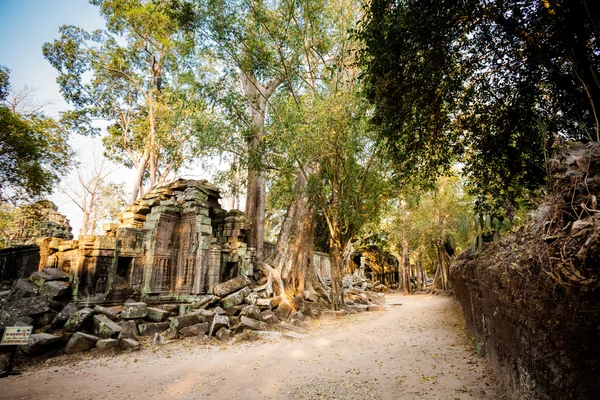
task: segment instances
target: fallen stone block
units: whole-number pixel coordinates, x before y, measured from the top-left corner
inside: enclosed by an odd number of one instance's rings
[[[68,283],[60,281],[48,281],[43,284],[39,290],[39,294],[45,295],[50,299],[57,299],[63,297],[68,296],[70,292],[70,287]]]
[[[242,303],[236,306],[233,306],[225,310],[227,315],[230,317],[238,315],[240,315],[241,311],[247,306]]]
[[[94,333],[102,339],[115,338],[123,329],[123,328],[111,320],[105,315],[101,314],[93,315]]]
[[[222,305],[224,309],[227,309],[234,306],[241,304],[246,296],[250,294],[251,290],[246,286],[237,292],[233,293],[222,299]]]
[[[4,303],[2,307],[2,311],[3,319],[12,319],[25,316],[30,316],[47,312],[50,310],[47,297],[45,296],[38,296],[36,297],[28,297]]]
[[[283,302],[285,303],[280,303],[275,312],[275,314],[279,320],[287,320],[292,312],[293,312],[293,309],[290,304]]]
[[[153,336],[157,333],[161,333],[170,327],[170,322],[152,322],[150,323],[142,323],[138,325],[138,331],[141,336]]]
[[[9,294],[7,298],[8,301],[13,301],[28,298],[34,297],[38,295],[38,287],[29,281],[24,279],[19,279],[12,287]]]
[[[115,309],[109,308],[98,305],[97,304],[94,308],[94,312],[105,315],[106,316],[111,319],[115,319],[118,317],[119,313],[120,312]]]
[[[36,333],[30,335],[29,341],[27,345],[20,346],[20,348],[25,354],[32,355],[38,355],[57,347],[61,346],[62,342],[62,337],[46,333]]]
[[[119,340],[117,339],[102,339],[97,342],[96,343],[96,347],[98,351],[104,352],[111,351],[115,351],[119,349]]]
[[[213,293],[221,298],[226,296],[241,289],[250,285],[251,281],[246,275],[241,275],[237,277],[222,283],[216,285],[213,290]],[[245,295],[247,296],[250,292]]]
[[[275,325],[279,323],[280,323],[280,321],[277,317],[272,311],[266,310],[261,312],[261,316],[262,314],[262,320],[270,325]]]
[[[123,332],[128,332],[134,335],[138,334],[137,324],[132,320],[128,320],[126,321],[121,321],[117,324],[122,328],[123,328]]]
[[[242,317],[241,315],[239,324],[237,326],[238,330],[250,329],[251,330],[259,330],[263,331],[268,329],[268,327],[267,323],[243,316]]]
[[[135,351],[140,350],[141,347],[139,342],[133,339],[121,339],[119,343],[121,348],[124,350],[129,351]]]
[[[262,321],[263,319],[260,309],[257,306],[253,305],[246,305],[241,311],[240,316],[245,316],[249,318],[251,318],[255,320]]]
[[[208,333],[210,326],[209,322],[204,322],[197,324],[186,327],[180,330],[180,334],[185,337],[195,336]]]
[[[64,352],[68,354],[81,352],[89,350],[95,347],[96,343],[101,339],[97,337],[89,334],[81,332],[77,332],[72,335],[65,348]]]
[[[212,310],[214,314],[219,315],[224,315],[228,313],[222,308],[223,307],[218,306]]]
[[[382,305],[376,304],[371,304],[370,306],[369,304],[367,310],[370,311],[383,311],[384,309]]]
[[[51,276],[42,271],[36,271],[31,274],[29,278],[30,282],[38,287],[41,287],[46,281],[51,280]]]
[[[215,315],[210,330],[209,335],[212,336],[220,329],[223,328],[229,328],[230,324],[230,322],[229,317],[222,315]]]
[[[256,306],[257,306],[262,310],[270,310],[271,308],[271,299],[267,299],[259,298],[256,302]]]
[[[67,280],[69,279],[69,275],[60,269],[54,268],[46,268],[41,271],[43,272],[51,278],[47,279],[48,280],[53,280],[51,281],[58,280]]]
[[[152,308],[148,307],[147,310],[147,314],[146,318],[151,321],[156,322],[163,322],[167,320],[170,316],[171,315],[169,311],[164,310],[157,308]]]
[[[81,329],[86,322],[91,318],[93,314],[93,310],[89,308],[84,308],[72,314],[66,322],[64,326],[66,331],[75,332]]]
[[[123,305],[123,309],[121,313],[120,317],[124,319],[130,319],[143,318],[147,316],[148,310],[146,303],[140,302],[128,302]]]
[[[217,303],[220,299],[218,296],[212,295],[204,295],[194,302],[195,307],[201,309],[207,308],[213,304]]]
[[[232,335],[232,334],[231,330],[228,329],[223,327],[216,332],[215,336],[222,341],[226,342],[230,340]]]
[[[185,327],[197,324],[203,322],[203,317],[199,312],[191,313],[169,318],[170,326],[174,329],[179,330]]]
[[[255,292],[251,292],[249,295],[244,298],[244,303],[249,305],[256,304],[259,299],[259,295]]]

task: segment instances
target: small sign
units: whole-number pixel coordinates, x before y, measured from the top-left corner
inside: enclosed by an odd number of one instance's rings
[[[29,341],[29,338],[32,332],[32,326],[16,326],[14,327],[6,327],[1,341],[0,345],[27,345]]]

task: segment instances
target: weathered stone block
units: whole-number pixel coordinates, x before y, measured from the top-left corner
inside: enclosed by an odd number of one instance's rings
[[[152,323],[142,323],[138,325],[138,331],[141,336],[153,336],[157,333],[161,333],[170,327],[170,322],[154,322]]]
[[[143,318],[147,316],[148,310],[146,303],[140,302],[130,302],[124,304],[123,309],[120,316],[124,319],[128,319]]]
[[[147,314],[146,318],[151,321],[156,322],[162,322],[166,321],[169,317],[171,312],[157,308],[149,308],[151,307],[147,308]]]
[[[248,305],[243,308],[240,314],[240,316],[245,316],[256,320],[261,321],[263,320],[262,315],[260,310],[257,306],[253,305]]]
[[[136,325],[135,321],[131,320],[126,320],[128,321],[122,321],[117,324],[122,328],[123,328],[123,332],[128,332],[132,334],[133,335],[137,335],[138,333],[137,325]]]
[[[65,330],[68,331],[75,332],[81,329],[84,324],[91,318],[93,314],[93,310],[89,308],[84,308],[72,314],[67,321],[64,326]]]
[[[105,315],[100,314],[93,316],[94,329],[94,333],[99,337],[103,339],[113,338],[117,336],[123,329],[123,328],[111,320]]]
[[[75,332],[67,343],[64,352],[68,354],[80,352],[87,351],[95,347],[96,343],[101,339],[97,337],[89,334],[81,332]]]
[[[252,292],[244,299],[244,303],[247,304],[256,304],[260,297],[259,296],[256,292]]]
[[[104,307],[97,304],[94,308],[94,312],[99,313],[97,314],[102,314],[112,319],[116,319],[119,315],[119,311],[115,309],[111,308]]]
[[[22,351],[26,354],[31,355],[37,355],[43,353],[59,346],[62,342],[62,337],[46,333],[35,333],[30,336],[28,345],[20,346]]]
[[[293,309],[290,304],[283,302],[285,303],[280,303],[275,312],[275,315],[281,320],[287,320],[292,312],[293,312]]]
[[[197,324],[186,327],[180,330],[180,332],[184,337],[195,336],[203,334],[206,334],[209,330],[210,326],[209,322],[204,322]]]
[[[38,287],[30,282],[24,279],[19,279],[14,285],[11,289],[7,299],[9,301],[13,301],[37,296],[38,292]]]
[[[250,294],[250,289],[247,287],[243,287],[240,291],[233,293],[222,299],[222,304],[224,309],[226,309],[240,304],[243,302],[244,298]]]
[[[29,297],[3,303],[2,310],[3,319],[7,319],[25,316],[30,316],[47,312],[50,310],[47,297],[45,296],[39,296],[35,297]]]
[[[249,318],[245,316],[241,316],[240,321],[238,325],[238,329],[241,330],[247,329],[254,330],[266,330],[269,328],[268,327],[267,323],[255,320],[256,319]]]
[[[226,342],[230,340],[232,335],[232,331],[226,328],[221,328],[216,332],[215,336],[222,341]]]
[[[141,347],[139,342],[133,339],[122,339],[119,344],[122,349],[128,351],[135,351],[140,350]]]
[[[256,302],[256,306],[257,306],[262,310],[270,310],[271,308],[271,299],[268,299],[258,298]]]
[[[196,312],[169,318],[170,324],[171,327],[177,330],[179,330],[185,327],[197,324],[203,321],[203,316],[199,313]]]
[[[376,304],[371,304],[370,306],[369,304],[367,310],[370,311],[384,311],[384,309],[382,305]]]
[[[42,286],[44,282],[50,280],[51,276],[43,271],[36,271],[31,274],[29,278],[30,282],[38,287]]]
[[[225,282],[216,285],[213,290],[213,293],[221,298],[227,295],[237,291],[241,289],[250,285],[251,283],[250,279],[247,276],[241,275],[237,277]]]
[[[229,317],[222,315],[215,315],[210,330],[209,335],[212,336],[220,329],[223,328],[229,328],[229,324],[230,322]]]
[[[41,272],[43,272],[47,275],[51,277],[50,278],[45,280],[67,280],[69,279],[69,275],[60,269],[56,268],[46,268]]]
[[[272,311],[266,310],[261,312],[262,318],[262,320],[270,325],[275,325],[279,323],[280,321],[277,317]]]
[[[96,346],[97,350],[103,352],[110,351],[114,351],[119,349],[119,340],[117,339],[101,339],[96,342]]]
[[[39,290],[39,293],[46,296],[51,299],[56,299],[67,296],[70,292],[70,287],[68,283],[60,281],[46,281]]]

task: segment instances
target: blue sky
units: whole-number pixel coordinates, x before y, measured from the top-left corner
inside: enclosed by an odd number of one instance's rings
[[[0,64],[8,67],[11,71],[10,77],[13,90],[17,90],[25,86],[38,89],[36,96],[41,102],[51,101],[55,102],[46,110],[47,114],[55,116],[60,109],[64,109],[66,105],[60,95],[56,79],[57,73],[44,58],[42,54],[42,44],[58,38],[58,28],[63,25],[74,25],[90,30],[101,28],[105,25],[98,12],[98,8],[90,4],[85,0],[0,0],[0,38]]]

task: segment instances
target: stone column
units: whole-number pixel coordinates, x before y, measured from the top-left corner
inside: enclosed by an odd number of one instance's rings
[[[220,246],[215,244],[216,245],[212,245],[209,251],[208,269],[207,280],[207,289],[208,293],[212,293],[214,286],[219,283],[220,278],[221,260],[221,250]]]

